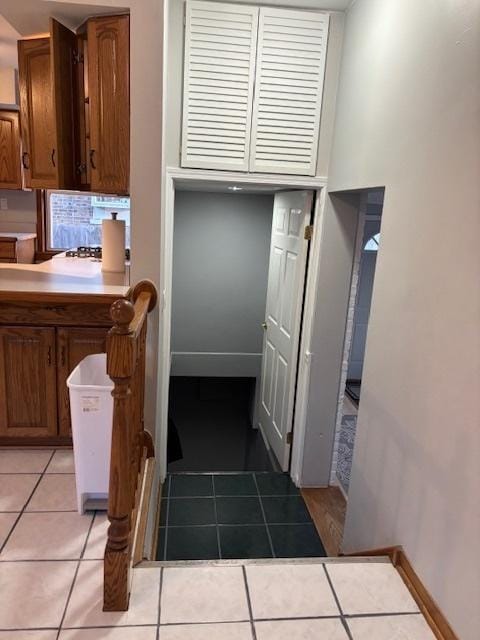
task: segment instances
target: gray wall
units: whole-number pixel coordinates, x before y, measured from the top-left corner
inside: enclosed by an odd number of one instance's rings
[[[414,0],[357,0],[348,11],[329,182],[329,189],[351,189],[385,185],[381,246],[378,255],[363,374],[363,382],[343,547],[346,552],[402,544],[417,573],[462,640],[477,640],[480,627],[480,575],[476,553],[480,536],[480,405],[477,398],[480,385],[480,253],[477,246],[480,235],[480,152],[480,4],[478,0],[421,2]]]
[[[196,192],[177,192],[175,197],[172,299],[172,375],[193,375],[192,359],[199,375],[235,375],[229,367],[239,360],[246,362],[241,355],[227,360],[222,356],[210,355],[207,362],[203,354],[261,354],[263,335],[261,324],[264,320],[273,204],[273,196]],[[257,355],[248,365],[257,367],[259,359]],[[219,363],[215,374],[211,368],[212,360]],[[189,354],[185,357],[177,353]]]
[[[19,232],[36,233],[37,214],[36,205],[36,196],[34,191],[6,190],[0,190],[0,198],[5,198],[7,201],[8,210],[0,210],[0,231],[7,232]]]

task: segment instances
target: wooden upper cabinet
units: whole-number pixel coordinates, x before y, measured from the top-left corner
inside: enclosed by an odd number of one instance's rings
[[[75,188],[73,86],[73,74],[72,67],[76,40],[75,35],[55,20],[51,19],[51,36],[18,41],[21,121],[23,148],[22,160],[26,186],[32,188]]]
[[[90,110],[90,142],[89,159],[91,175],[91,191],[122,194],[129,192],[129,139],[130,135],[129,80],[129,15],[90,18],[87,29],[89,98]]]
[[[51,36],[50,41],[52,64],[52,72],[53,78],[52,82],[56,138],[56,169],[59,188],[76,188],[75,150],[74,77],[74,63],[76,59],[77,39],[75,34],[56,20],[51,17],[50,22],[50,30]]]
[[[4,110],[0,110],[0,189],[22,189],[22,178],[20,158],[20,149],[21,151],[19,124],[19,116],[17,111]]]
[[[56,188],[58,184],[57,172],[55,164],[55,156],[57,144],[52,90],[51,83],[51,64],[50,37],[18,41],[20,99],[23,151],[22,160],[26,186],[30,188]]]
[[[56,375],[55,346],[55,328],[0,327],[0,436],[19,437],[40,437],[55,436],[57,432]]]
[[[68,377],[73,370],[86,356],[106,352],[106,341],[108,329],[104,328],[58,328],[57,333],[57,378],[58,398],[59,436],[71,436],[69,394],[66,382]]]

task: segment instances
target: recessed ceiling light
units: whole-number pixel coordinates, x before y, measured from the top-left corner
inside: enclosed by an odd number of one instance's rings
[[[228,186],[228,189],[234,191],[239,191],[243,190],[243,188],[235,185],[233,186]]]

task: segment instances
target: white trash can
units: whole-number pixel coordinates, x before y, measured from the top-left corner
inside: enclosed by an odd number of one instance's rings
[[[86,508],[93,509],[107,509],[113,409],[113,400],[111,393],[114,386],[106,371],[106,353],[86,356],[66,379],[69,390],[78,511],[83,514]]]

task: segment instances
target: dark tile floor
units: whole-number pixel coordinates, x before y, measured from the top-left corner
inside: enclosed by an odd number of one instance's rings
[[[278,469],[275,461],[266,448],[260,432],[251,426],[250,415],[254,389],[254,379],[171,377],[170,384],[169,415],[176,427],[183,452],[183,459],[169,463],[169,472],[211,472],[274,471]]]
[[[236,559],[283,557],[288,558],[322,556],[326,554],[302,497],[286,473],[254,473],[228,474],[171,474],[167,477],[161,506],[159,539],[157,551],[157,560]]]

